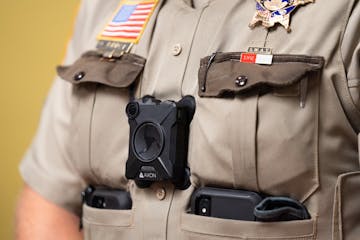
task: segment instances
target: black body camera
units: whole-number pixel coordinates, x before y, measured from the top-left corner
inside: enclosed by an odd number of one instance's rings
[[[188,146],[189,126],[195,111],[195,99],[191,96],[186,96],[178,102],[170,101],[160,101],[151,96],[147,96],[140,99],[136,100],[129,103],[126,108],[126,113],[129,119],[130,131],[129,154],[126,166],[126,177],[129,179],[135,179],[136,184],[140,187],[149,187],[153,182],[165,180],[169,180],[179,189],[186,189],[189,185],[189,170],[187,167],[187,156]]]

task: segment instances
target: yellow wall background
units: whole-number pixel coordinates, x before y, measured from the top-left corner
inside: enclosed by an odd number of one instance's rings
[[[45,100],[47,92],[55,75],[55,66],[61,62],[64,56],[66,44],[71,35],[77,8],[80,0],[66,0],[60,1],[38,0],[6,1],[2,0],[0,10],[0,134],[0,197],[0,240],[13,239],[14,225],[14,212],[17,196],[22,185],[22,181],[18,172],[18,165],[36,130],[42,106]]]

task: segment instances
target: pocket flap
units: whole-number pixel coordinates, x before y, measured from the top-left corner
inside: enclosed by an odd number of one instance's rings
[[[240,62],[241,53],[218,53],[215,57],[211,58],[211,56],[202,59],[199,71],[199,95],[202,97],[218,97],[226,93],[241,94],[253,89],[258,89],[279,88],[289,86],[299,82],[305,76],[309,73],[318,71],[322,68],[324,61],[322,57],[314,57],[299,55],[274,55],[272,65],[266,65],[252,64]]]
[[[104,59],[101,54],[95,51],[89,51],[84,54],[73,64],[69,66],[58,66],[57,69],[58,75],[65,80],[75,84],[79,84],[87,82],[101,83],[102,84],[114,87],[125,88],[135,81],[144,68],[146,59],[134,54],[125,54],[118,59]]]

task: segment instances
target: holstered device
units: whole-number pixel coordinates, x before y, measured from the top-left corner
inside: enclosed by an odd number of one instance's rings
[[[311,218],[305,206],[296,200],[288,197],[276,197],[268,196],[255,192],[242,190],[203,187],[194,192],[191,198],[191,213],[204,216],[228,219],[233,219],[237,220],[267,222],[282,221],[303,220]]]

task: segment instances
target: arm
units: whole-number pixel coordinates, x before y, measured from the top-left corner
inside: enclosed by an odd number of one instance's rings
[[[32,190],[29,186],[25,185],[20,196],[17,206],[16,219],[16,240],[26,240],[30,239],[45,240],[51,239],[54,240],[61,239],[78,240],[83,239],[82,232],[79,231],[79,218],[73,214],[48,201]]]

